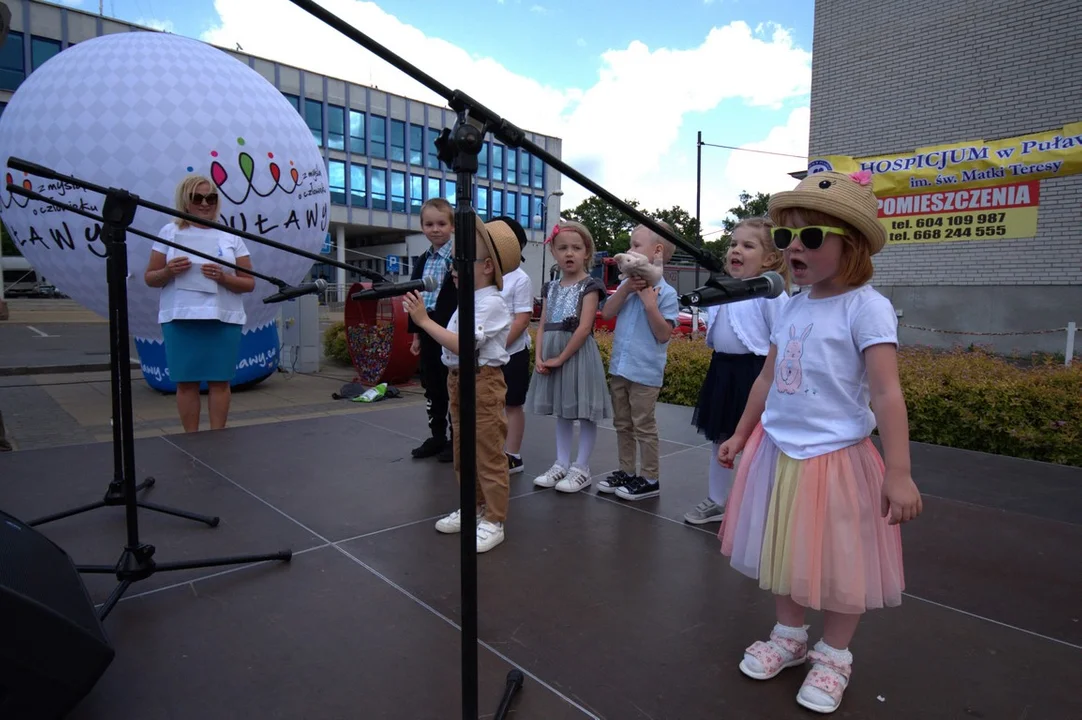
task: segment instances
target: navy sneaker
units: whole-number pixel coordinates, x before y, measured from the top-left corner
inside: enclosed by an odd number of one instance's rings
[[[626,500],[634,501],[660,496],[660,485],[659,481],[655,481],[651,482],[640,476],[634,476],[628,480],[625,484],[615,490],[615,494],[620,498]]]

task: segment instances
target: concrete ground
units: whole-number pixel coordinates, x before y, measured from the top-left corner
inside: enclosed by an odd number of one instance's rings
[[[0,324],[0,407],[9,440],[17,451],[66,445],[112,441],[111,394],[109,379],[108,323],[70,300],[13,300],[9,302],[9,320]],[[253,387],[233,393],[228,426],[241,426],[366,412],[372,406],[332,398],[332,394],[354,379],[353,368],[324,359],[317,374],[279,372]],[[135,437],[142,438],[183,433],[173,397],[150,388],[134,362],[131,377]],[[401,398],[382,400],[380,404],[410,405],[425,402],[419,382],[399,386]],[[325,327],[340,318],[325,313],[320,322]],[[209,427],[204,398],[201,429]],[[132,343],[132,358],[138,358]]]

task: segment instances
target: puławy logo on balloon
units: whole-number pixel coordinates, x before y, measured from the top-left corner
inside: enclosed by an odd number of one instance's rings
[[[22,83],[0,117],[0,157],[16,156],[100,186],[122,188],[165,207],[173,207],[176,186],[189,172],[205,175],[219,188],[221,223],[314,254],[320,251],[329,226],[329,200],[324,161],[307,125],[283,95],[258,73],[226,53],[198,41],[164,33],[134,32],[103,36],[77,44],[48,60]],[[0,195],[0,217],[32,267],[66,294],[103,317],[109,313],[104,250],[99,222],[3,191]],[[130,232],[127,237],[129,322],[146,380],[155,388],[171,390],[158,316],[160,291],[142,282],[153,242]],[[245,325],[235,385],[268,377],[277,367],[279,343],[275,321],[280,305],[261,302],[278,288],[259,279],[254,292],[244,295]],[[313,261],[245,239],[255,270],[294,285],[302,281]],[[4,179],[99,215],[104,198],[72,185],[8,170]],[[140,207],[132,227],[155,236],[174,218]]]

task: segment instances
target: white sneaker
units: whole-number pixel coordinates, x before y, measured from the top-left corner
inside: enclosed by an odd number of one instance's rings
[[[534,478],[534,485],[538,487],[547,488],[553,487],[568,474],[568,470],[557,463],[542,475]]]
[[[502,543],[505,537],[503,523],[495,523],[484,519],[478,521],[476,536],[477,540],[476,553],[484,553]]]
[[[565,477],[555,484],[555,490],[560,492],[569,493],[574,493],[590,486],[592,481],[589,469],[572,465]]]
[[[449,534],[459,533],[461,530],[461,524],[460,509],[455,511],[436,522],[435,526],[436,530],[442,533]],[[479,508],[477,512],[477,521],[480,522],[483,517],[483,508]]]

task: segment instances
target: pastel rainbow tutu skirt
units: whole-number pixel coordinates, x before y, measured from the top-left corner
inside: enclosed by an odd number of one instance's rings
[[[904,583],[900,526],[890,526],[881,513],[881,493],[885,471],[883,460],[870,439],[827,454],[798,461],[782,453],[759,423],[750,436],[739,464],[719,536],[723,553],[737,571],[759,581],[760,588],[791,597],[796,603],[812,609],[849,613],[900,605]]]

